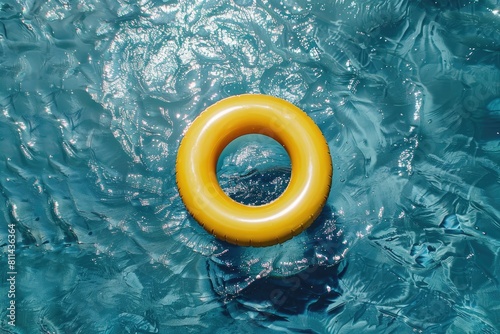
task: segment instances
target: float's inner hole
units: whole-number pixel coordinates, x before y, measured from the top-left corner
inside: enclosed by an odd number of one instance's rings
[[[255,206],[262,205],[271,202],[279,197],[285,190],[288,185],[291,174],[291,165],[290,158],[283,146],[273,139],[267,136],[258,134],[252,134],[239,137],[231,142],[223,151],[218,159],[217,168],[217,177],[223,191],[234,200],[243,204]]]

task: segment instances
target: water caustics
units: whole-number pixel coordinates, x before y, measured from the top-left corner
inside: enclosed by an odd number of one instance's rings
[[[322,333],[422,333],[498,332],[500,322],[499,261],[500,227],[499,197],[500,147],[500,3],[496,1],[386,1],[244,0],[222,1],[4,1],[0,6],[0,225],[14,223],[17,229],[17,328],[8,327],[5,307],[0,312],[0,329],[17,333],[170,333],[299,332]],[[320,217],[308,230],[281,245],[259,249],[231,246],[210,236],[187,214],[175,187],[175,155],[185,129],[204,108],[225,97],[244,93],[261,93],[282,97],[306,111],[321,129],[329,144],[335,170],[330,197]],[[219,181],[229,196],[248,204],[264,204],[285,188],[291,173],[281,148],[250,138],[237,143],[219,160]],[[0,228],[1,268],[6,261],[7,229]],[[8,305],[7,294],[0,294],[0,305]]]

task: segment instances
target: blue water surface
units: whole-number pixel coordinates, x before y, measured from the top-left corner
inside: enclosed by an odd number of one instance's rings
[[[5,333],[500,333],[500,0],[403,1],[247,0],[47,0],[0,0],[0,279],[0,330]],[[330,197],[321,215],[307,231],[283,244],[264,248],[237,247],[218,240],[205,232],[187,213],[175,186],[175,156],[184,131],[202,110],[223,98],[242,93],[265,93],[283,98],[304,109],[319,126],[328,141],[335,170]],[[232,145],[219,160],[219,179],[223,189],[235,199],[252,205],[268,202],[286,187],[290,174],[289,161],[281,148],[253,136]],[[16,225],[15,299],[8,296],[8,224]],[[7,306],[16,300],[15,327],[9,322]]]

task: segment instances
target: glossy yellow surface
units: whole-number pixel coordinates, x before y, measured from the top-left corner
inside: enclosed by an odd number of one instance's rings
[[[176,165],[176,175],[179,192],[186,207],[195,220],[208,231],[220,239],[243,246],[267,246],[283,242],[300,233],[310,225],[321,212],[330,191],[332,172],[332,164],[328,146],[318,126],[301,110],[292,104],[279,98],[263,95],[253,95],[248,94],[227,98],[209,107],[198,116],[187,130],[179,148]],[[217,161],[224,148],[234,139],[245,134],[261,134],[269,136],[283,145],[290,157],[292,168],[289,184],[284,192],[275,200],[262,206],[248,206],[235,201],[225,194],[218,183],[216,172]]]

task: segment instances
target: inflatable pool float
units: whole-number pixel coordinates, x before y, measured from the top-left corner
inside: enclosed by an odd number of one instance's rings
[[[209,107],[198,116],[188,128],[180,144],[176,164],[176,180],[180,195],[187,209],[194,219],[210,233],[222,240],[242,246],[268,246],[283,242],[302,232],[317,218],[326,202],[330,189],[333,170],[328,145],[319,128],[308,115],[291,103],[272,96],[248,94],[226,98]],[[223,150],[232,140],[247,134],[261,134],[271,137],[282,145],[289,155],[292,169],[289,184],[283,193],[272,202],[258,206],[244,205],[230,198],[221,188],[217,179],[216,168],[219,157]]]

